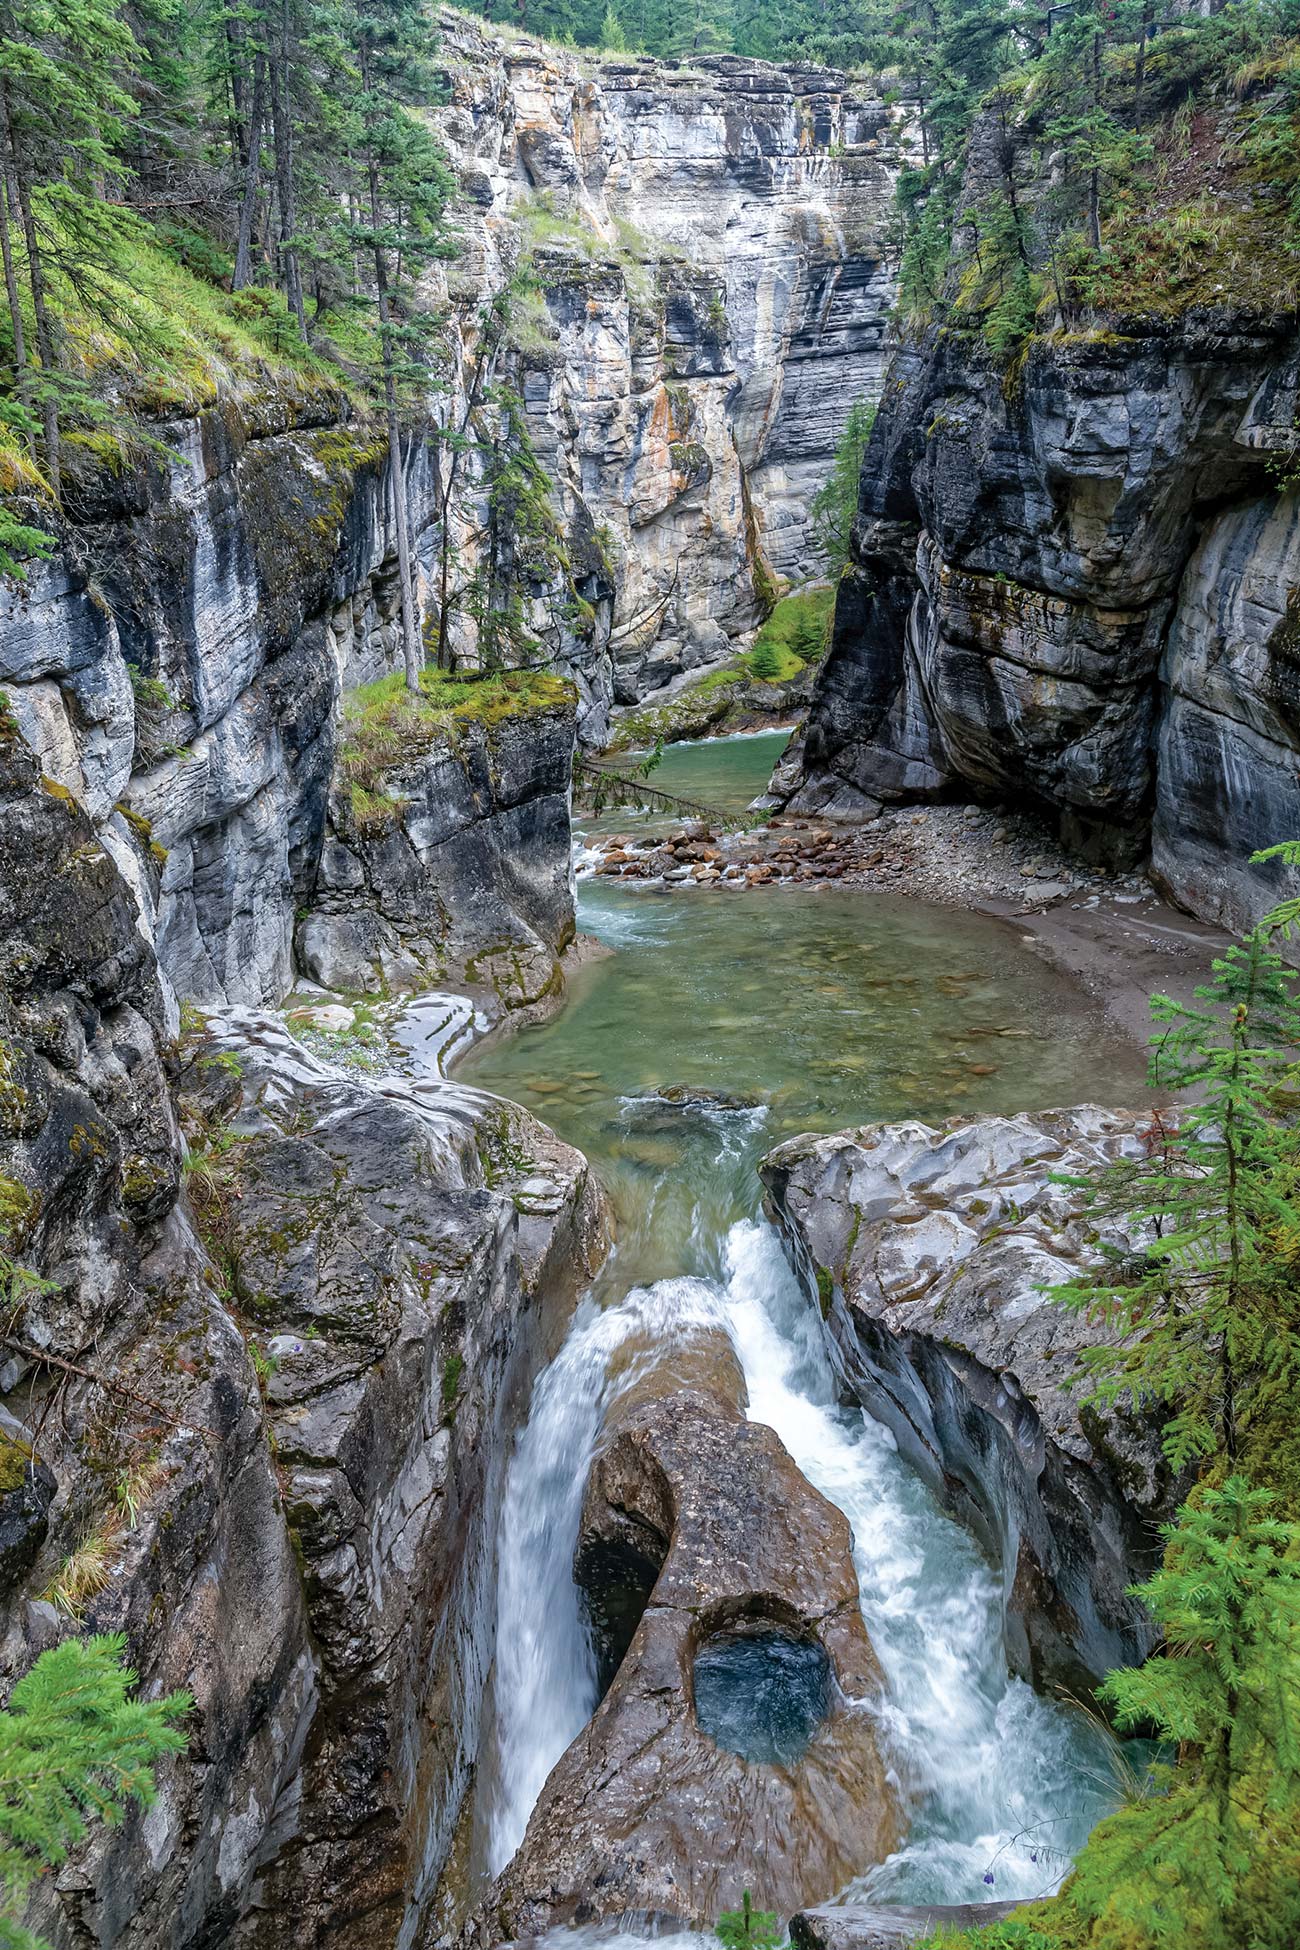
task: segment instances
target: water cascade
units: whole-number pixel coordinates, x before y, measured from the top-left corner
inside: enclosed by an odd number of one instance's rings
[[[759,1209],[754,1161],[779,1133],[893,1114],[957,1108],[935,1064],[995,1019],[1052,1021],[1053,1035],[1021,1033],[1000,1073],[973,1080],[949,1061],[983,1109],[1050,1101],[1070,1086],[1133,1088],[1132,1064],[1053,990],[1053,978],[994,925],[874,903],[871,917],[834,894],[754,902],[688,892],[620,894],[590,887],[583,919],[621,953],[584,971],[563,1014],[469,1058],[463,1073],[532,1104],[592,1157],[613,1189],[623,1226],[614,1259],[575,1316],[564,1349],[540,1377],[509,1468],[501,1534],[493,1730],[480,1765],[481,1874],[498,1874],[518,1847],[547,1775],[595,1709],[601,1692],[597,1656],[572,1567],[584,1488],[608,1407],[672,1347],[722,1329],[744,1372],[750,1420],[773,1428],[801,1471],[850,1520],[864,1621],[886,1677],[880,1735],[907,1819],[904,1843],[885,1863],[865,1864],[856,1892],[899,1901],[964,1901],[1048,1893],[1113,1795],[1104,1746],[1084,1716],[1009,1675],[1002,1645],[1002,1582],[971,1537],[939,1510],[882,1427],[843,1401],[821,1319]],[[761,1759],[787,1755],[822,1713],[826,1676],[797,1642],[756,1631],[707,1648],[696,1669],[697,1713],[719,1744]],[[837,1060],[819,1073],[809,1057],[819,1046]],[[722,915],[728,935],[714,950],[713,923]],[[717,1101],[726,1076],[739,1101]],[[699,1083],[696,1098],[665,1085]]]

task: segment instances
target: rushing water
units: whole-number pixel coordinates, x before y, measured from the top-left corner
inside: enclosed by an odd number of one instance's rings
[[[571,1569],[585,1479],[608,1403],[672,1344],[721,1326],[732,1340],[747,1378],[750,1418],[772,1426],[809,1480],[844,1511],[852,1526],[863,1613],[887,1679],[882,1738],[909,1814],[906,1844],[885,1865],[865,1865],[860,1891],[897,1900],[962,1901],[1047,1892],[1110,1797],[1105,1757],[1086,1721],[1009,1676],[1002,1649],[1001,1582],[969,1536],[940,1511],[880,1425],[842,1405],[821,1323],[760,1212],[755,1160],[783,1134],[881,1119],[1032,1108],[1079,1099],[1132,1101],[1143,1080],[1138,1056],[1109,1037],[1086,1003],[1000,923],[891,898],[834,890],[745,892],[614,887],[584,882],[580,923],[616,952],[578,971],[561,1015],[473,1053],[459,1074],[529,1105],[591,1157],[615,1199],[619,1246],[553,1364],[541,1375],[511,1463],[502,1523],[493,1734],[479,1771],[479,1872],[498,1872],[518,1846],[545,1776],[596,1706],[596,1669]],[[742,804],[760,789],[779,739],[720,742],[674,755],[675,786],[702,799]]]

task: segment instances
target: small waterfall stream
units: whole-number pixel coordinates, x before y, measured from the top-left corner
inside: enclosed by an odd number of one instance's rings
[[[742,1218],[721,1241],[726,1271],[718,1282],[678,1276],[635,1291],[604,1313],[586,1301],[558,1358],[537,1382],[529,1420],[512,1458],[503,1516],[498,1593],[497,1703],[489,1868],[496,1874],[514,1854],[547,1774],[597,1705],[596,1668],[571,1570],[583,1490],[605,1408],[641,1370],[635,1363],[610,1378],[610,1356],[628,1340],[664,1347],[702,1327],[724,1327],[740,1356],[749,1392],[749,1416],[774,1428],[807,1478],[847,1515],[853,1531],[863,1613],[888,1681],[885,1734],[889,1758],[912,1813],[905,1848],[862,1878],[864,1892],[899,1901],[962,1901],[1048,1893],[1108,1801],[1104,1751],[1074,1714],[1040,1698],[1007,1671],[1001,1641],[1000,1584],[970,1538],[941,1512],[897,1452],[889,1433],[860,1411],[841,1407],[820,1320],[789,1267],[773,1227]]]
[[[620,1245],[553,1364],[539,1377],[509,1468],[500,1535],[494,1712],[478,1775],[479,1874],[496,1875],[517,1850],[546,1776],[597,1706],[596,1664],[572,1571],[584,1487],[608,1405],[656,1356],[705,1329],[725,1330],[745,1372],[751,1419],[773,1427],[806,1477],[849,1518],[865,1622],[887,1679],[881,1741],[908,1817],[905,1843],[885,1864],[867,1864],[850,1892],[885,1900],[950,1902],[1048,1894],[1113,1794],[1104,1745],[1084,1717],[1009,1676],[1002,1647],[1001,1579],[900,1458],[889,1432],[842,1402],[821,1320],[758,1208],[757,1156],[788,1129],[835,1128],[869,1117],[1007,1108],[1134,1092],[1137,1061],[1104,1040],[1076,997],[993,923],[843,894],[765,899],[616,891],[589,891],[581,918],[621,952],[581,973],[559,1018],[474,1053],[460,1073],[529,1104],[590,1155],[610,1187],[620,1216]],[[751,1093],[738,1105],[664,1103],[658,1087],[677,1082]],[[1019,1037],[994,1071],[963,1056],[993,1035]],[[772,761],[761,749],[748,757],[756,772]],[[1051,1022],[1051,1032],[996,1025]]]

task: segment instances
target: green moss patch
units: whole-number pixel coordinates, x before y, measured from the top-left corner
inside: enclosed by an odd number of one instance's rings
[[[574,706],[576,694],[568,681],[545,673],[518,671],[456,677],[429,666],[422,673],[419,693],[409,691],[400,670],[357,689],[345,702],[340,769],[359,825],[395,817],[393,795],[384,791],[384,781],[441,743],[455,742],[458,733],[477,723],[492,731],[507,721]]]

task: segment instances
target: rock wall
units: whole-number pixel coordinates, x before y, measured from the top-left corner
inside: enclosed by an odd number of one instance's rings
[[[555,693],[553,700],[492,716],[457,719],[431,734],[431,745],[389,773],[378,811],[359,816],[344,784],[332,792],[310,909],[299,919],[295,940],[298,965],[316,983],[339,991],[418,990],[448,984],[480,994],[490,1017],[539,1003],[562,985],[560,956],[576,933],[569,802],[575,714],[572,688],[554,683],[534,688]]]
[[[810,567],[804,518],[852,398],[878,389],[890,277],[882,262],[882,232],[905,131],[835,74],[724,60],[697,74],[642,62],[594,65],[446,14],[439,23],[451,99],[438,116],[458,173],[461,256],[431,276],[424,298],[442,314],[445,361],[426,432],[412,444],[404,483],[426,634],[436,632],[448,566],[448,626],[457,652],[472,663],[478,640],[465,585],[490,563],[519,598],[522,624],[577,687],[581,737],[603,742],[611,700],[633,701],[682,670],[719,657],[764,614],[774,568],[799,575]],[[202,411],[151,428],[156,444],[119,457],[70,442],[60,552],[0,595],[0,681],[47,774],[78,794],[134,887],[166,975],[180,993],[209,1003],[278,1001],[292,981],[295,912],[336,908],[346,891],[322,860],[343,693],[396,667],[398,592],[386,443],[335,391],[248,376]],[[540,556],[487,506],[488,454],[504,437],[501,388],[521,397],[527,438],[553,483],[554,547]],[[393,885],[361,901],[370,913],[403,902],[412,878],[404,860]],[[553,728],[542,727],[539,790],[554,807]],[[469,912],[454,916],[439,953],[474,946]],[[534,928],[526,912],[516,927],[495,917],[480,948]],[[523,872],[536,885],[562,871],[548,853]],[[532,828],[548,848],[559,824],[540,808]],[[563,920],[542,945],[553,956],[568,932]],[[444,767],[424,798],[450,785]]]
[[[446,10],[438,22],[452,101],[437,118],[458,172],[463,250],[449,289],[460,302],[508,286],[523,261],[545,304],[511,348],[536,449],[555,477],[569,536],[596,535],[616,594],[607,654],[614,698],[633,703],[678,672],[715,657],[762,617],[773,571],[799,579],[815,571],[806,518],[854,398],[878,395],[893,282],[883,251],[895,175],[912,139],[902,114],[857,91],[842,74],[722,57],[689,70],[644,59],[592,60],[492,31]]]
[[[1035,340],[1019,377],[1005,383],[969,333],[940,332],[898,351],[863,470],[854,564],[839,594],[833,639],[810,714],[795,804],[858,818],[889,801],[980,795],[1029,800],[1055,817],[1065,838],[1106,859],[1151,858],[1169,894],[1205,919],[1248,927],[1288,884],[1283,871],[1246,865],[1251,850],[1300,832],[1296,647],[1297,503],[1290,481],[1300,357],[1293,329],[1224,312]]]
[[[0,587],[0,687],[48,775],[77,796],[133,888],[164,973],[178,993],[204,1003],[277,1002],[293,983],[295,912],[339,892],[322,857],[345,692],[400,663],[399,598],[385,441],[371,425],[353,424],[339,395],[258,391],[156,430],[171,459],[136,454],[120,465],[86,462],[71,485],[63,551],[21,585]],[[567,792],[573,713],[541,715],[534,752],[521,751],[503,771],[483,763],[454,790],[446,767],[423,782],[441,829],[422,844],[447,843],[460,825],[464,852],[483,860],[513,821],[513,850],[498,874],[495,910],[467,882],[466,868],[443,884],[443,958],[533,933],[529,919],[503,913],[510,886],[550,885],[552,901],[531,900],[552,961],[573,929],[568,887]],[[413,447],[405,483],[425,612],[436,582],[440,534],[437,456],[430,441]],[[498,828],[483,826],[486,774],[500,791]]]
[[[1003,1573],[1007,1652],[1013,1668],[1035,1682],[1086,1689],[1117,1664],[1140,1663],[1150,1649],[1151,1623],[1127,1589],[1155,1566],[1158,1523],[1175,1503],[1153,1421],[1137,1413],[1095,1412],[1063,1389],[1080,1349],[1096,1332],[1052,1302],[1041,1289],[1071,1278],[1089,1257],[1095,1220],[1082,1212],[1078,1191],[1050,1182],[1049,1174],[1083,1174],[1104,1162],[1141,1153],[1144,1115],[1085,1107],[1004,1118],[958,1119],[937,1130],[917,1123],[867,1127],[830,1137],[799,1137],[777,1147],[760,1166],[768,1195],[797,1262],[815,1278],[846,1387],[897,1436],[901,1450],[946,1503],[983,1538]]]
[[[492,1652],[495,1517],[512,1420],[603,1244],[602,1204],[583,1160],[514,1107],[443,1082],[372,1084],[311,1057],[266,1018],[243,1017],[172,1043],[166,989],[128,888],[83,807],[40,771],[10,718],[0,728],[0,1242],[10,1306],[0,1351],[0,1673],[6,1682],[66,1632],[122,1630],[146,1692],[187,1685],[195,1694],[187,1754],[162,1769],[157,1805],[106,1831],[38,1886],[30,1921],[56,1944],[159,1950],[211,1944],[357,1946],[413,1939],[449,1844],[476,1747],[482,1686]],[[13,1263],[38,1269],[45,1284],[15,1282]],[[191,1152],[185,1168],[173,1092]]]

